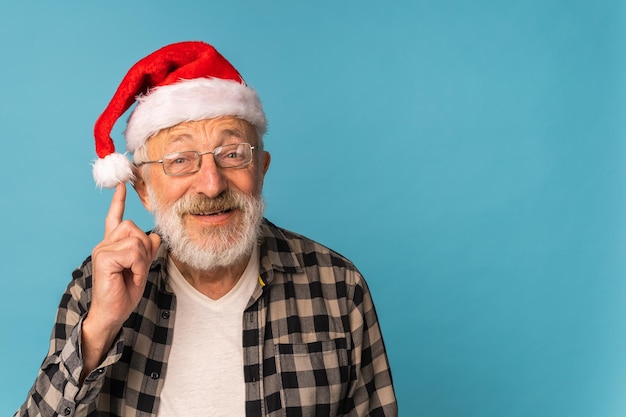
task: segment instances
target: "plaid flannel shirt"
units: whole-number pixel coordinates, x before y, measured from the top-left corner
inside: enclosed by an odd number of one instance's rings
[[[397,416],[397,408],[388,361],[374,306],[364,279],[350,261],[325,247],[301,236],[276,227],[266,220],[263,225],[263,238],[260,248],[260,280],[243,314],[244,371],[247,416]],[[82,370],[81,349],[81,322],[89,309],[91,298],[91,261],[89,257],[73,274],[73,278],[62,298],[51,338],[50,348],[27,399],[15,416],[153,416],[157,414],[160,392],[167,373],[167,361],[173,335],[176,301],[167,281],[166,250],[162,245],[151,268],[142,300],[124,325],[112,347],[99,367],[89,374],[81,387],[78,381]]]

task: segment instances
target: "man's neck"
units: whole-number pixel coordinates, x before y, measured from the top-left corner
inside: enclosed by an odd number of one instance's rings
[[[172,256],[172,260],[185,279],[198,291],[210,298],[216,300],[227,294],[235,286],[245,270],[248,264],[251,254],[244,257],[239,261],[232,265],[225,267],[220,267],[209,270],[197,270],[192,268],[186,264],[181,262]]]

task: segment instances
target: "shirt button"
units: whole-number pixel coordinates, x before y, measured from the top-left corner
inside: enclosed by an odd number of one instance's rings
[[[170,312],[166,310],[164,311],[162,311],[161,316],[164,319],[168,319],[170,316]]]
[[[159,377],[159,373],[157,372],[152,372],[150,375],[151,378],[154,379],[158,379]]]
[[[72,410],[71,409],[70,407],[66,407],[64,410],[64,415],[66,416],[70,415]]]

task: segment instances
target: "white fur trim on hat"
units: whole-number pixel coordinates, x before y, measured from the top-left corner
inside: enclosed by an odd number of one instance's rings
[[[113,188],[119,183],[124,183],[134,180],[134,176],[131,162],[125,155],[118,153],[112,153],[103,158],[97,159],[93,164],[93,177],[98,187],[103,188]]]
[[[155,88],[146,95],[137,98],[138,104],[130,116],[125,133],[128,151],[133,152],[145,143],[147,139],[162,130],[186,121],[194,121],[225,116],[234,116],[247,121],[254,126],[261,135],[265,133],[267,124],[260,100],[256,92],[245,85],[234,81],[215,78],[198,78],[189,80],[182,80],[176,83]]]

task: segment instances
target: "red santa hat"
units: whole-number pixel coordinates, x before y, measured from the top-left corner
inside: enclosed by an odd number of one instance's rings
[[[234,116],[247,121],[255,127],[261,136],[266,132],[267,123],[261,103],[255,91],[248,87],[239,73],[214,47],[203,42],[191,41],[172,44],[159,49],[136,63],[126,74],[110,102],[95,124],[94,130],[96,151],[98,158],[93,165],[93,175],[98,187],[113,188],[119,183],[133,180],[132,162],[123,154],[117,153],[110,135],[114,124],[136,101],[137,105],[129,117],[125,134],[127,151],[134,152],[152,136],[161,130],[186,121],[194,121],[224,116]]]

